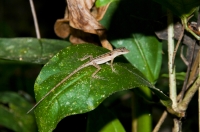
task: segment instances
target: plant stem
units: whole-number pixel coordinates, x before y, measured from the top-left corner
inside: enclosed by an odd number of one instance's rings
[[[35,27],[36,33],[37,38],[40,39],[41,38],[39,28],[37,19],[35,11],[34,5],[32,0],[29,0],[30,4],[33,17]]]
[[[182,128],[181,130],[182,126],[181,128],[182,124],[182,122],[175,118],[173,119],[174,123],[174,127],[172,131],[173,132],[182,132]]]
[[[200,132],[200,86],[198,89],[198,108],[199,106],[198,110],[199,122],[199,132]],[[199,68],[200,66],[200,56],[199,58]],[[200,16],[199,14],[198,19],[200,22]],[[200,69],[198,74],[200,75]],[[200,55],[200,52],[197,53]]]
[[[198,109],[199,113],[198,111],[199,121],[199,132],[200,132],[200,89],[199,87],[198,96],[198,104],[199,104],[198,108],[199,107]]]
[[[155,127],[153,131],[151,132],[158,132],[161,126],[166,118],[168,113],[166,112],[168,111],[164,111],[161,117]]]
[[[183,99],[181,103],[179,103],[178,107],[180,111],[186,111],[191,100],[194,95],[199,88],[200,86],[200,78],[199,76],[192,86],[186,93],[184,98]]]
[[[131,98],[132,116],[132,132],[152,132],[152,118],[150,113],[151,109],[150,105],[145,102],[139,95],[135,93],[137,91],[133,90],[134,94],[133,92]],[[151,96],[151,91],[147,88],[146,87],[145,93],[149,96]]]
[[[177,101],[176,97],[177,97],[176,85],[175,70],[175,66],[173,66],[173,61],[174,45],[174,39],[173,41],[174,34],[173,19],[173,14],[168,9],[168,16],[167,14],[168,18],[167,20],[168,24],[168,62],[169,78],[169,87],[170,97],[173,103],[172,106],[173,110],[175,108],[176,110],[177,105]]]
[[[175,64],[173,67],[173,61],[174,45],[174,39],[173,41],[174,33],[173,16],[172,12],[169,9],[168,11],[167,19],[168,29],[168,62],[169,78],[169,88],[170,98],[172,101],[172,109],[175,111],[177,111],[177,94],[176,85],[175,68]],[[176,118],[174,118],[174,125],[173,132],[178,132],[180,128],[178,127],[180,127],[178,122]]]

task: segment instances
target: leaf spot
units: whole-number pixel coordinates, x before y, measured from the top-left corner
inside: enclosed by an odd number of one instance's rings
[[[105,95],[100,96],[103,97],[105,97]]]
[[[117,43],[120,45],[124,44],[123,43],[123,41],[119,40]]]

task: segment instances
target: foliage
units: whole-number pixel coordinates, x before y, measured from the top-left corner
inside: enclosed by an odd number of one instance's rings
[[[29,131],[31,132],[35,132],[37,127],[36,127],[34,115],[32,114],[27,115],[26,113],[28,109],[32,108],[31,107],[30,103],[26,100],[17,94],[12,92],[3,92],[1,93],[0,94],[0,103],[3,105],[0,105],[0,116],[1,116],[0,120],[0,124],[9,128],[14,131],[19,132],[25,132]]]
[[[92,75],[97,68],[89,66],[79,71],[59,86],[42,101],[34,111],[29,114],[25,114],[32,106],[25,97],[20,96],[16,93],[4,91],[0,92],[0,126],[8,128],[14,131],[37,131],[36,122],[39,131],[44,132],[53,131],[65,117],[79,114],[88,113],[87,126],[86,131],[90,132],[94,130],[99,131],[129,131],[113,112],[108,110],[112,103],[125,95],[131,95],[132,102],[127,104],[132,105],[132,114],[137,112],[135,119],[138,125],[137,131],[152,131],[152,117],[148,114],[152,112],[146,107],[151,108],[156,103],[160,104],[170,111],[172,108],[172,100],[160,90],[166,91],[164,84],[158,84],[162,77],[169,78],[167,73],[160,76],[165,67],[161,64],[167,65],[167,61],[163,57],[163,49],[162,42],[158,39],[154,33],[154,25],[159,25],[156,21],[160,18],[163,12],[166,13],[166,11],[162,10],[162,6],[169,9],[183,21],[184,21],[196,11],[200,4],[198,0],[187,1],[181,0],[174,1],[168,0],[156,0],[152,1],[148,0],[97,0],[95,4],[98,8],[109,3],[110,4],[103,18],[100,22],[107,30],[107,35],[109,42],[116,48],[121,47],[125,47],[131,52],[123,56],[119,57],[114,60],[114,64],[115,72],[112,71],[109,65],[105,64],[100,65],[102,69],[96,74],[101,78],[92,78]],[[24,38],[0,38],[0,45],[1,49],[0,54],[1,59],[8,60],[12,62],[19,62],[39,65],[44,64],[35,82],[34,87],[35,97],[37,102],[55,86],[61,82],[64,78],[86,62],[78,60],[87,55],[97,56],[108,52],[108,50],[92,44],[87,43],[75,45],[71,44],[68,39],[64,40],[52,39],[41,39],[22,37]],[[186,74],[182,71],[176,74],[179,80],[184,81]],[[27,92],[33,89],[33,85],[28,88]]]

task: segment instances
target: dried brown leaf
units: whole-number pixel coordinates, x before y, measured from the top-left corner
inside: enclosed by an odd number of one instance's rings
[[[104,29],[104,27],[91,15],[90,10],[87,6],[87,2],[84,1],[86,0],[67,0],[67,2],[69,13],[69,18],[70,22],[69,23],[71,27],[81,30],[85,32],[91,33],[93,34],[97,34],[97,32],[96,30],[100,29]]]
[[[96,44],[96,45],[100,44],[100,42],[97,35],[92,34],[84,32],[83,31],[72,28],[71,29],[71,34],[69,39],[71,43],[76,44],[87,43],[85,42]]]
[[[67,6],[64,19],[58,19],[55,24],[54,28],[55,32],[59,37],[64,38],[68,37],[71,33],[70,40],[73,43],[82,43],[92,41],[94,44],[93,39],[94,41],[93,36],[89,34],[94,34],[98,35],[101,42],[102,46],[110,50],[112,50],[112,48],[111,44],[107,41],[106,36],[106,30],[98,21],[102,19],[109,5],[109,4],[105,6],[98,8],[94,7],[95,0],[66,0],[67,2]],[[77,30],[74,29],[79,29]]]
[[[63,39],[68,37],[70,33],[70,30],[69,21],[68,21],[65,19],[58,19],[55,24],[54,26],[54,30],[57,36],[61,38],[63,38]]]

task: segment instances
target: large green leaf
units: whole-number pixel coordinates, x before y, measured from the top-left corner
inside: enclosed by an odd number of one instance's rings
[[[0,57],[1,59],[14,60],[26,62],[41,64],[44,64],[53,56],[59,51],[64,48],[72,44],[68,43],[70,42],[65,41],[49,39],[45,39],[27,38],[0,38]]]
[[[155,83],[155,82],[158,78],[161,66],[162,58],[162,46],[160,42],[153,36],[146,36],[142,34],[133,34],[132,37],[133,38],[113,40],[112,42],[116,47],[120,47],[121,43],[123,45],[127,45],[126,47],[132,51],[130,54],[125,55],[125,56],[129,62],[142,72],[145,76],[150,82]]]
[[[106,98],[112,94],[118,91],[129,89],[137,87],[149,87],[153,90],[158,92],[167,103],[167,106],[171,105],[171,100],[147,81],[143,75],[134,67],[130,64],[121,62],[122,61],[116,59],[114,65],[116,72],[112,72],[110,66],[105,64],[101,65],[101,70],[97,74],[101,79],[92,78],[92,75],[96,69],[92,66],[87,67],[83,69],[74,75],[57,88],[47,97],[41,103],[35,110],[36,119],[40,132],[52,131],[56,126],[59,121],[63,118],[67,116],[80,113],[84,113],[90,111],[94,109]],[[43,68],[35,83],[35,90],[36,100],[38,101],[49,91],[64,78],[70,73],[79,67],[79,66],[85,62],[78,60],[86,55],[90,55],[97,56],[103,54],[108,50],[89,44],[84,44],[82,45],[70,46],[64,49],[54,56]]]
[[[0,125],[4,126],[16,132],[36,132],[37,129],[35,119],[33,114],[26,114],[27,110],[31,108],[31,107],[30,103],[23,98],[17,94],[12,92],[3,92],[1,93],[0,94]]]

